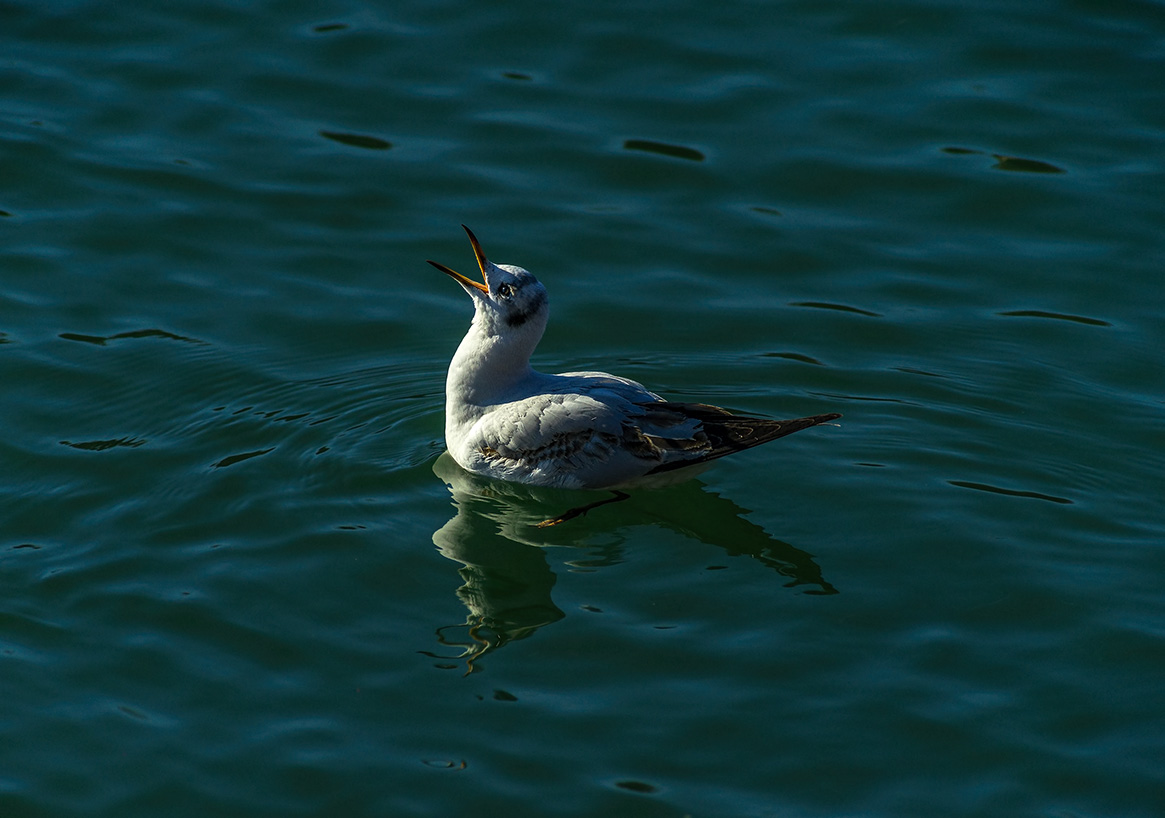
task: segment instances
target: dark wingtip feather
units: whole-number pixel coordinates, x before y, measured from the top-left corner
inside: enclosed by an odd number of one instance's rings
[[[681,411],[685,416],[698,419],[712,447],[699,459],[681,460],[664,463],[652,470],[652,474],[673,470],[712,460],[757,446],[802,430],[826,423],[842,417],[841,413],[831,413],[786,420],[774,420],[734,414],[719,407],[702,404],[669,403],[665,406]]]

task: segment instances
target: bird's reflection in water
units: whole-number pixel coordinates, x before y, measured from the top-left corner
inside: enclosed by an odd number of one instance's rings
[[[548,546],[577,546],[581,525],[592,535],[596,527],[612,529],[637,523],[661,526],[718,547],[731,556],[748,555],[786,578],[785,587],[804,586],[804,594],[837,594],[809,554],[774,538],[743,516],[749,511],[710,491],[696,479],[665,488],[634,492],[628,501],[596,510],[585,518],[542,529],[538,523],[610,493],[567,491],[503,482],[470,474],[459,467],[446,452],[435,461],[434,472],[451,491],[457,514],[432,535],[440,554],[463,565],[459,572],[465,583],[456,593],[470,613],[464,623],[437,629],[440,643],[460,649],[469,674],[478,658],[565,616],[551,599],[556,578],[541,548]]]

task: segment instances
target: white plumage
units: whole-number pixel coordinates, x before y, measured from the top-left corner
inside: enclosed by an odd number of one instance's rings
[[[470,472],[521,483],[564,488],[615,488],[705,465],[709,461],[839,417],[833,413],[791,420],[772,420],[738,415],[711,405],[667,401],[633,381],[597,371],[548,375],[532,369],[529,360],[546,327],[549,315],[547,289],[525,268],[489,262],[472,232],[466,227],[484,281],[477,282],[433,261],[428,262],[459,282],[475,303],[475,316],[450,365],[446,385],[446,442],[453,460]]]

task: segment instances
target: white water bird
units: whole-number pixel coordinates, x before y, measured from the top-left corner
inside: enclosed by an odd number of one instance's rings
[[[530,272],[520,267],[489,262],[472,232],[464,224],[484,280],[477,282],[437,262],[428,262],[460,283],[475,303],[475,315],[449,366],[446,388],[446,444],[453,459],[468,472],[514,482],[559,488],[616,490],[664,476],[684,476],[716,459],[840,417],[833,413],[788,420],[773,420],[740,415],[708,404],[667,401],[634,381],[601,372],[541,373],[532,368],[529,360],[546,327],[549,315],[547,290]]]

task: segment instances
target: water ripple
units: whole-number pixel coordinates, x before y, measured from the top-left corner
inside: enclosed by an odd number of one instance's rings
[[[1071,500],[1064,498],[1032,491],[1009,489],[982,483],[956,480],[948,480],[949,484],[954,486],[992,493],[1014,497],[1038,499],[1060,504],[1073,504]]]

